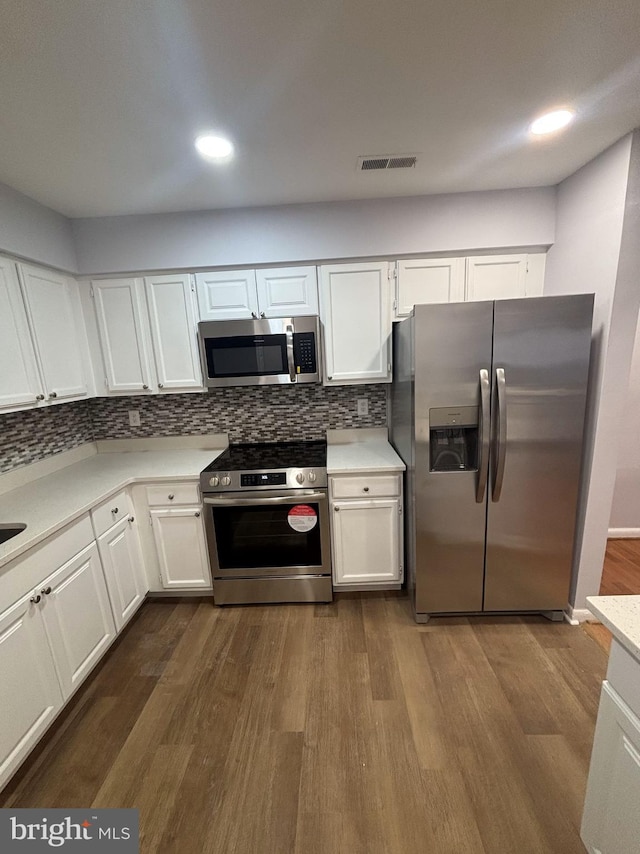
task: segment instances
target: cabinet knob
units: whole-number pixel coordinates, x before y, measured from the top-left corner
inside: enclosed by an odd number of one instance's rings
[[[160,383],[159,381],[158,386],[161,390],[164,387],[163,383]]]
[[[196,511],[194,515],[196,516],[194,517],[200,517],[200,511]]]
[[[168,494],[168,500],[173,500],[175,496],[171,493],[172,494]]]
[[[133,516],[129,516],[128,519],[129,522],[132,523],[135,521],[135,517],[132,515]]]
[[[41,401],[45,399],[45,395],[43,394],[39,394],[35,397],[37,401]]]
[[[367,493],[368,491],[369,493],[369,488],[370,487],[367,486],[363,487],[363,492]]]
[[[266,318],[266,316],[265,312],[261,312],[260,317],[262,318]]]
[[[52,590],[51,586],[47,586],[47,587],[42,589],[41,592],[44,595],[49,595],[52,591]]]
[[[328,380],[330,381],[334,378],[332,376],[328,376]]]
[[[41,595],[37,594],[30,598],[30,602],[34,604],[38,604],[41,600]]]
[[[113,508],[112,508],[111,512],[114,516],[115,515],[119,512],[119,508],[117,507]]]
[[[339,512],[340,508],[337,506],[335,506],[334,509],[335,512]]]
[[[149,386],[147,384],[143,384],[142,386],[143,390],[148,390]]]
[[[53,392],[50,392],[49,397],[53,399],[57,398],[57,394],[55,391],[51,391]]]

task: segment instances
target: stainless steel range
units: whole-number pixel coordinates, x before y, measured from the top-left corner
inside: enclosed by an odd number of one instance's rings
[[[232,445],[201,473],[200,479],[205,509],[205,524],[216,605],[233,604],[287,602],[327,602],[332,600],[331,566],[326,464],[326,443],[322,441]]]

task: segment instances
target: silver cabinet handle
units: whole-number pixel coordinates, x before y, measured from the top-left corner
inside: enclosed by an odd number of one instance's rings
[[[260,315],[261,318],[266,318],[266,316],[265,312],[261,312]]]
[[[286,327],[286,340],[287,360],[290,380],[292,383],[296,382],[296,378],[294,358],[293,337],[293,326],[289,324]]]
[[[496,421],[497,430],[496,437],[496,462],[493,482],[492,497],[493,502],[499,501],[503,484],[506,456],[507,426],[506,391],[506,380],[504,368],[496,368],[496,375],[497,404]]]
[[[47,595],[51,594],[52,590],[51,586],[47,586],[47,587],[42,589],[41,592],[43,595]]]
[[[37,401],[41,401],[45,399],[45,395],[43,394],[39,394],[35,397]]]
[[[147,384],[143,384],[142,386],[143,390],[148,390],[149,386]]]
[[[251,317],[254,319],[257,319],[257,315],[256,313],[252,311],[251,313]]]
[[[168,500],[173,500],[175,496],[173,495],[175,494],[168,494]]]
[[[30,602],[34,604],[38,604],[41,600],[42,597],[38,594],[37,594],[30,598]]]
[[[161,390],[164,386],[163,383],[159,382],[158,385],[158,386]]]
[[[49,397],[53,399],[57,398],[57,393],[54,391],[52,391],[49,395]]]
[[[128,517],[128,519],[129,523],[133,523],[135,521],[135,517],[132,515]]]
[[[484,499],[488,475],[490,436],[490,383],[488,370],[482,368],[479,373],[480,405],[480,434],[477,484],[476,493],[476,503],[482,503]]]
[[[200,517],[200,511],[196,511],[194,515],[196,516],[194,517]]]

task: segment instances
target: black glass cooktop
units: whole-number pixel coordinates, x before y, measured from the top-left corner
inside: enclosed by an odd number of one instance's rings
[[[306,441],[271,443],[243,444],[232,444],[203,471],[207,472],[269,470],[292,468],[326,468],[326,441]]]

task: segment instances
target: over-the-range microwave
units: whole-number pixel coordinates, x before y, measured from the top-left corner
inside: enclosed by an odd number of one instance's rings
[[[199,345],[205,385],[209,388],[248,385],[307,383],[319,382],[321,377],[320,352],[320,325],[318,316],[302,316],[304,317],[221,321],[203,321],[198,324]]]

